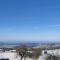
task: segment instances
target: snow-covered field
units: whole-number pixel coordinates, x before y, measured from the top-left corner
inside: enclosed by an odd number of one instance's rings
[[[56,56],[60,56],[60,49],[55,49],[53,50],[46,50],[48,54],[55,55]],[[44,50],[43,49],[42,54],[44,54]]]
[[[19,55],[17,58],[17,53],[16,52],[6,51],[4,52],[0,52],[0,59],[3,59],[1,58],[7,59],[8,58],[10,60],[20,60],[20,59]],[[60,56],[60,49],[56,49],[54,50],[46,50],[48,54],[57,55],[55,56]],[[43,53],[45,52],[44,51],[43,49],[41,56],[37,59],[40,60],[45,60],[45,59],[47,55]],[[34,60],[32,59],[27,57],[26,60]],[[23,58],[23,60],[24,60],[24,59]]]
[[[0,59],[4,58],[3,59],[15,60],[20,60],[20,59],[19,55],[18,58],[16,52],[9,52],[5,51],[7,52],[0,52]],[[39,59],[44,60],[43,56],[41,56],[41,58],[40,56],[38,60],[41,60]],[[26,60],[34,60],[32,59],[27,57]],[[22,59],[24,60],[24,58]]]
[[[5,58],[3,59],[15,60],[16,58],[15,57],[16,53],[15,52],[11,52],[5,51],[7,52],[0,52],[0,59]]]

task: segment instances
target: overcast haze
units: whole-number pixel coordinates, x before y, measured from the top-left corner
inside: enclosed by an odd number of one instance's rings
[[[0,0],[0,40],[3,40],[1,41],[6,40],[12,40],[10,41],[15,40],[23,40],[27,41],[32,40],[30,41],[35,40],[36,42],[36,40],[40,41],[38,40],[48,40],[52,41],[53,40],[58,40],[59,42],[60,38],[60,0]]]

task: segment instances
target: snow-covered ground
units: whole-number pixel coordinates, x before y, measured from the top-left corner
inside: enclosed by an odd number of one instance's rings
[[[8,51],[4,52],[0,52],[0,59],[4,58],[3,59],[15,60],[16,60],[16,56],[15,58],[16,54],[15,52],[11,52]]]
[[[3,59],[1,58],[7,59],[8,58],[10,60],[20,60],[20,59],[19,55],[17,58],[17,53],[16,52],[6,51],[4,52],[0,52],[0,59]],[[48,54],[56,55],[56,56],[60,56],[60,49],[56,49],[54,50],[46,50]],[[47,55],[47,54],[44,54],[44,50],[43,49],[41,56],[37,59],[40,60],[45,60],[45,59]],[[26,60],[34,60],[32,59],[27,57]],[[24,60],[24,59],[23,58],[23,60]]]
[[[16,52],[11,52],[8,51],[4,52],[0,52],[0,59],[4,58],[3,59],[15,60],[20,60],[20,59],[19,55],[18,58]],[[42,57],[44,56],[40,56],[38,60],[40,60],[41,59],[42,60],[46,60]],[[34,60],[32,59],[27,57],[26,60]],[[22,59],[24,60],[24,58]]]
[[[60,56],[60,49],[55,49],[53,50],[46,50],[48,54],[55,55],[56,56]],[[43,49],[42,54],[44,54],[44,50]]]

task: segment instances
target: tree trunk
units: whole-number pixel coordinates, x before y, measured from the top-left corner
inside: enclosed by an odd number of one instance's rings
[[[24,59],[25,60],[25,56]]]
[[[23,58],[22,56],[20,60],[24,59]]]

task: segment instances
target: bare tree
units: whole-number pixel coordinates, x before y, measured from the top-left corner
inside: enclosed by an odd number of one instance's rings
[[[26,55],[27,51],[27,46],[23,44],[24,45],[19,46],[21,47],[16,50],[19,55],[21,58],[20,60],[22,60],[24,57],[24,60],[25,60]]]
[[[35,50],[34,48],[33,56],[33,60],[38,60],[38,59],[41,54],[41,49],[40,48],[36,48]]]

